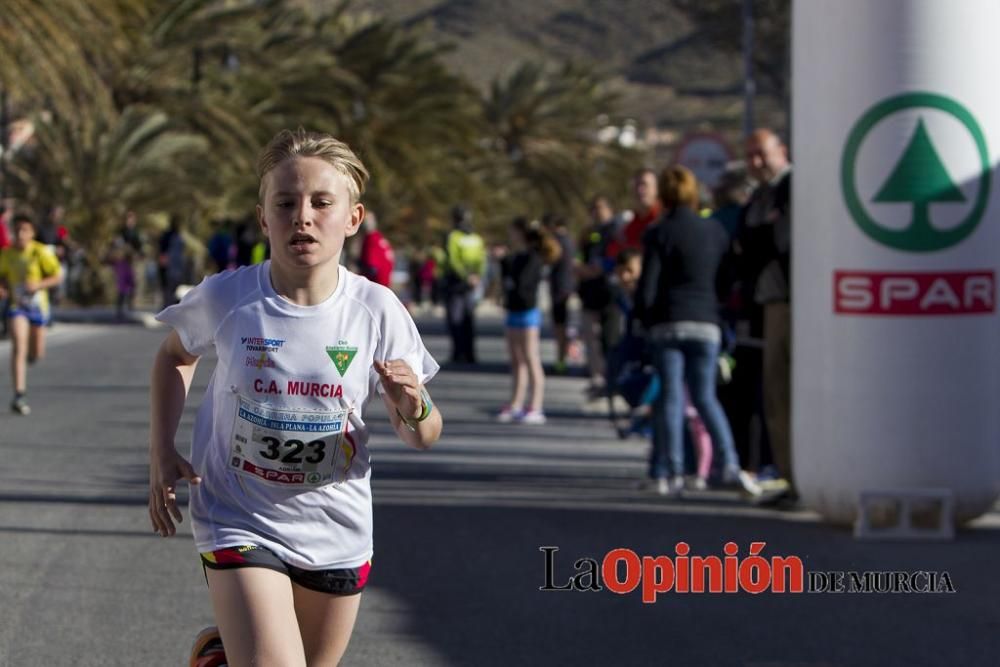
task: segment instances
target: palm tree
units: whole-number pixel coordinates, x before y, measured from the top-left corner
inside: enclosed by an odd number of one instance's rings
[[[420,224],[403,227],[395,222],[404,218],[421,223],[441,215],[453,203],[476,189],[475,174],[469,171],[470,156],[479,150],[476,143],[481,133],[477,94],[466,82],[446,69],[440,56],[447,47],[432,45],[422,34],[391,22],[360,18],[344,12],[342,7],[303,22],[287,22],[262,47],[262,53],[274,52],[269,69],[251,70],[242,85],[250,105],[283,126],[299,126],[329,132],[350,144],[373,174],[365,201],[381,215],[393,237],[415,241],[421,236]]]
[[[576,207],[599,179],[609,177],[628,157],[594,140],[598,115],[614,113],[615,97],[601,76],[570,65],[554,71],[528,63],[495,84],[485,100],[442,63],[443,48],[416,31],[349,11],[346,1],[320,14],[310,14],[287,1],[180,0],[170,3],[118,0],[98,2],[11,0],[13,11],[0,14],[0,39],[13,46],[0,52],[0,82],[16,93],[14,105],[37,118],[39,135],[34,152],[20,156],[16,168],[22,195],[39,203],[66,202],[75,221],[74,233],[96,249],[121,208],[199,211],[206,217],[250,212],[257,193],[252,170],[258,149],[278,128],[302,126],[337,134],[357,150],[373,174],[367,199],[397,237],[420,240],[422,224],[445,219],[447,209],[458,200],[495,215],[498,227],[515,211]],[[392,230],[396,218],[412,224]],[[131,141],[134,132],[149,140]]]
[[[495,80],[483,102],[483,113],[491,132],[490,141],[496,163],[494,173],[497,191],[504,194],[509,206],[512,202],[519,208],[508,213],[539,213],[543,211],[558,211],[582,217],[586,199],[596,190],[608,190],[610,181],[622,180],[637,160],[636,156],[618,146],[601,143],[597,137],[602,117],[615,117],[618,97],[603,76],[589,69],[571,63],[554,70],[530,61],[519,66],[508,77]]]
[[[211,188],[213,176],[205,161],[207,143],[201,136],[177,130],[163,112],[134,106],[119,114],[102,115],[81,108],[82,119],[43,113],[35,117],[35,140],[31,149],[17,155],[10,168],[12,175],[29,200],[65,203],[68,213],[68,222],[86,260],[85,280],[80,295],[87,302],[103,297],[100,265],[108,243],[127,208],[148,211],[174,210],[178,201],[199,202]]]

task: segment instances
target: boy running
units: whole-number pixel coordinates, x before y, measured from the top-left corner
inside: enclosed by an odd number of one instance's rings
[[[17,215],[14,219],[14,244],[0,251],[0,301],[9,297],[7,320],[12,342],[11,369],[14,394],[10,410],[21,415],[30,415],[30,408],[26,401],[27,365],[43,358],[45,353],[45,328],[51,319],[48,290],[59,285],[61,278],[61,267],[55,254],[45,245],[35,240],[35,228],[32,219],[26,215]]]

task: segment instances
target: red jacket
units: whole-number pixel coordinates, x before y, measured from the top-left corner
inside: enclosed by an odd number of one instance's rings
[[[394,252],[390,243],[378,230],[366,234],[363,241],[359,259],[362,275],[379,284],[389,287],[394,263]]]
[[[608,246],[608,256],[615,257],[623,248],[631,248],[642,251],[642,238],[645,231],[651,224],[657,220],[662,212],[662,205],[658,202],[644,213],[635,212],[633,219],[623,229],[621,237],[611,242]]]

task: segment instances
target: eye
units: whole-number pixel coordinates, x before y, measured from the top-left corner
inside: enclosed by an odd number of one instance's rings
[[[283,209],[292,207],[295,203],[290,201],[284,200],[275,203],[276,208]]]
[[[333,205],[333,202],[326,200],[318,200],[313,202],[313,208],[326,208]]]

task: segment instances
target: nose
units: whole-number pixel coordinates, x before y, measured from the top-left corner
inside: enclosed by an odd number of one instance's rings
[[[312,208],[310,203],[308,200],[304,200],[299,203],[294,212],[295,214],[292,221],[294,227],[305,227],[311,225],[311,218]]]

